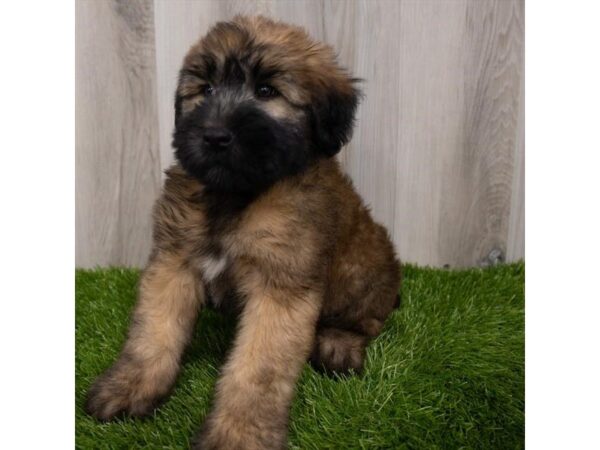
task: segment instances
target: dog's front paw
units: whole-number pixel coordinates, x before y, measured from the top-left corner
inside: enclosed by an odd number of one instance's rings
[[[191,442],[191,450],[226,450],[238,448],[236,442],[240,436],[236,433],[227,433],[227,430],[214,424],[214,420],[209,414],[209,416],[202,427]]]
[[[119,415],[126,414],[133,416],[143,416],[152,413],[158,403],[158,397],[144,393],[140,383],[136,381],[135,370],[127,374],[127,370],[119,367],[113,367],[96,379],[89,390],[84,408],[87,413],[92,416],[101,421],[108,421]]]
[[[216,415],[209,415],[203,426],[191,443],[192,450],[285,450],[287,447],[287,428],[272,430],[270,426],[261,426],[257,423],[247,424],[242,421],[237,421],[231,420],[225,415],[221,415],[218,420]]]
[[[256,450],[283,449],[286,447],[277,447],[267,446],[257,443],[250,436],[247,440],[242,439],[238,436],[234,436],[209,432],[202,432],[197,435],[192,442],[191,449],[194,450]]]

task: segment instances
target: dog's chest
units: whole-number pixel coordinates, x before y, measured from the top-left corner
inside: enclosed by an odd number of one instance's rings
[[[204,244],[199,247],[194,262],[200,287],[205,293],[207,305],[227,313],[238,313],[243,303],[244,298],[237,287],[238,279],[237,273],[236,254],[230,246],[235,243],[236,230],[229,227],[223,227],[219,233],[208,236]]]
[[[228,265],[228,258],[226,254],[208,254],[208,255],[200,257],[197,262],[198,268],[205,283],[211,283],[221,275],[224,273]]]
[[[196,261],[196,265],[200,278],[199,282],[206,295],[206,300],[209,305],[219,309],[228,307],[227,303],[230,303],[231,292],[233,291],[233,286],[231,286],[231,278],[228,273],[230,269],[230,262],[228,256],[223,253],[209,253],[199,257]]]
[[[244,296],[239,293],[237,287],[246,272],[248,260],[256,261],[255,269],[260,270],[259,263],[272,250],[267,242],[277,240],[273,234],[273,228],[282,222],[282,214],[278,209],[265,202],[248,205],[244,208],[222,201],[220,209],[214,205],[207,209],[207,231],[204,237],[204,242],[197,246],[197,252],[194,263],[201,282],[207,295],[207,300],[212,306],[224,309],[238,308],[243,302]]]

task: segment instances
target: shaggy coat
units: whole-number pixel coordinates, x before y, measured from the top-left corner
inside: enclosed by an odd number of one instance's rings
[[[378,335],[397,301],[401,269],[386,230],[374,221],[334,156],[350,138],[358,96],[354,79],[338,66],[331,47],[311,40],[303,29],[263,18],[236,17],[233,21],[218,23],[186,54],[175,99],[176,120],[173,144],[177,161],[166,173],[165,187],[154,209],[154,248],[140,281],[139,296],[126,343],[116,363],[91,386],[86,407],[89,413],[103,421],[121,413],[146,415],[168,394],[176,379],[183,351],[191,339],[198,312],[207,305],[239,313],[237,335],[218,382],[212,408],[192,447],[206,449],[281,449],[287,447],[287,424],[295,383],[306,360],[325,372],[361,371],[368,340]]]

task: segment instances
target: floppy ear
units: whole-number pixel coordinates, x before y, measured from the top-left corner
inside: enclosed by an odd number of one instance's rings
[[[316,100],[311,109],[313,141],[316,151],[324,154],[328,157],[333,156],[339,152],[342,146],[350,140],[354,123],[355,113],[360,93],[356,88],[351,87],[348,93],[344,93],[336,90],[331,91],[322,98]]]

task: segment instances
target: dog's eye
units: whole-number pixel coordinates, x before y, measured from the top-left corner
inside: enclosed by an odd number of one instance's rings
[[[275,88],[271,86],[266,84],[261,84],[263,85],[258,85],[256,89],[256,96],[263,99],[275,97],[279,95],[279,93]]]
[[[215,91],[215,89],[211,86],[207,84],[200,86],[200,93],[205,96],[210,96],[214,95]]]

